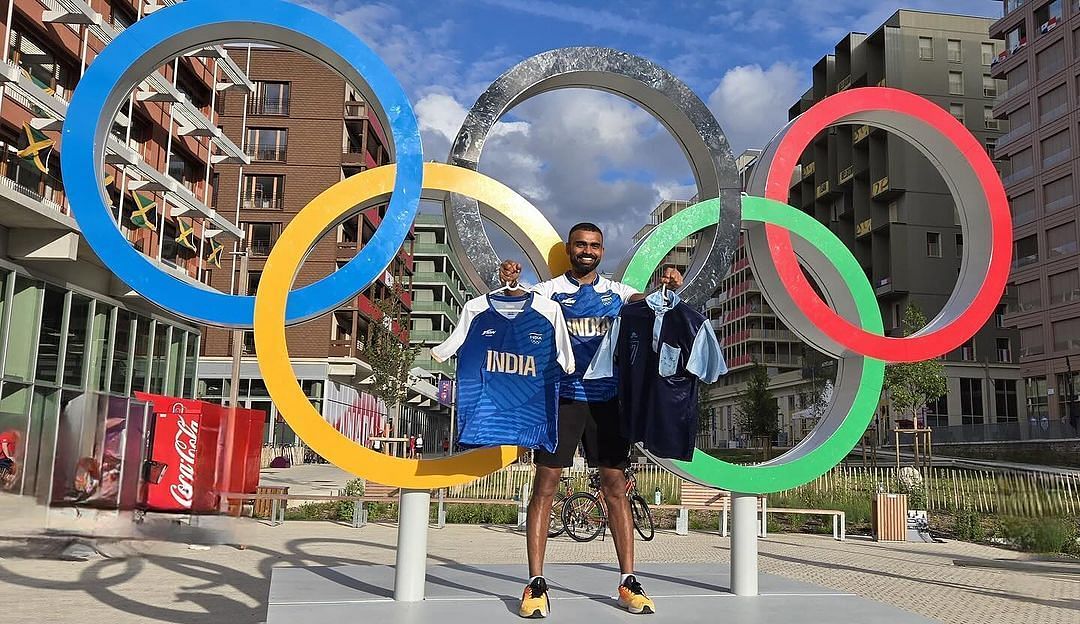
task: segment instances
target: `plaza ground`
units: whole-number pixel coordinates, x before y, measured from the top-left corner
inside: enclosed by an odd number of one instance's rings
[[[185,544],[157,541],[100,542],[100,548],[108,557],[81,562],[29,557],[42,553],[42,543],[17,537],[0,538],[0,598],[6,622],[149,622],[254,624],[265,620],[270,576],[274,566],[331,566],[353,564],[391,564],[394,560],[396,526],[373,524],[357,529],[339,523],[294,521],[275,527],[247,519],[237,539],[247,546],[219,545],[194,549]],[[771,535],[760,542],[761,571],[859,595],[949,623],[1075,624],[1080,607],[1080,564],[1032,561],[1020,553],[967,543],[878,543],[855,537],[842,544],[822,535]],[[429,531],[429,564],[524,564],[524,536],[509,527],[451,525]],[[728,564],[730,541],[714,534],[695,532],[685,537],[661,531],[653,542],[636,544],[638,561]],[[610,564],[615,558],[610,540],[580,544],[563,537],[551,541],[547,559],[549,563],[592,562]],[[612,571],[612,593],[618,578]]]

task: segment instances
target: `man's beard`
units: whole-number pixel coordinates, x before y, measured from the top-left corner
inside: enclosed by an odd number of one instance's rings
[[[594,260],[591,264],[584,264],[580,263],[577,257],[572,256],[570,259],[572,268],[576,273],[583,274],[587,274],[599,268],[601,258],[593,256]]]

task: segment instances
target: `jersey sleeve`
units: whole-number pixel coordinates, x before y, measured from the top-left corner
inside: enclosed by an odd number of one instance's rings
[[[532,286],[530,290],[537,295],[545,299],[550,299],[553,292],[552,280],[545,280],[547,281],[542,281]]]
[[[624,303],[628,302],[633,295],[640,294],[640,291],[624,283],[612,280],[610,286],[612,291],[616,293],[621,298]]]
[[[727,366],[710,320],[705,320],[696,337],[685,369],[705,383],[715,383],[719,377],[727,372]]]
[[[443,343],[431,348],[431,354],[433,359],[438,362],[444,362],[457,353],[468,335],[472,323],[481,310],[486,307],[486,297],[479,297],[468,302],[464,306],[457,325],[449,337]]]
[[[552,321],[554,326],[554,331],[558,361],[563,370],[567,374],[573,374],[575,370],[576,366],[572,343],[569,334],[568,328],[561,307],[556,304]]]
[[[585,372],[583,378],[587,380],[613,377],[615,352],[621,324],[621,317],[616,317],[608,331],[604,336],[597,352]]]

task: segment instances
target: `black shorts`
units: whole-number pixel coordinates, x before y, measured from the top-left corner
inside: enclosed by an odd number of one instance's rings
[[[534,464],[557,468],[571,467],[578,444],[582,445],[588,466],[595,468],[601,467],[625,469],[629,463],[631,443],[621,434],[618,399],[593,403],[560,398],[558,446],[553,454],[543,449],[534,450]]]

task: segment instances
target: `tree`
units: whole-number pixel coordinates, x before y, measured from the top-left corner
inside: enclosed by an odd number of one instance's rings
[[[926,361],[890,364],[886,368],[884,385],[894,409],[901,413],[910,414],[913,422],[917,422],[918,413],[923,407],[945,395],[948,390],[944,364],[935,358]],[[912,303],[905,310],[903,321],[904,336],[909,336],[926,325],[927,319],[917,305]]]
[[[778,413],[776,402],[769,387],[769,378],[767,368],[755,361],[750,370],[750,378],[745,389],[739,394],[737,407],[740,427],[751,439],[760,438],[765,439],[764,450],[765,457],[767,461],[772,441],[779,431]]]
[[[398,421],[400,412],[400,404],[406,399],[408,390],[413,380],[409,374],[420,347],[411,345],[404,336],[407,319],[403,313],[402,298],[404,291],[396,282],[388,295],[375,301],[380,316],[371,325],[366,343],[361,344],[364,358],[373,371],[373,379],[367,391],[384,402],[391,417],[392,428],[391,436],[399,437]]]

